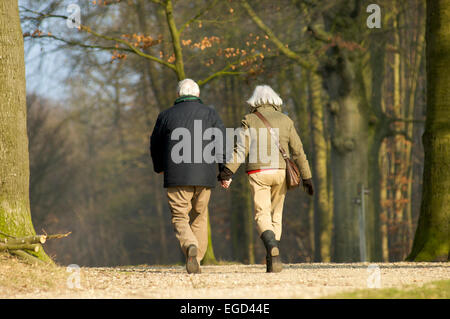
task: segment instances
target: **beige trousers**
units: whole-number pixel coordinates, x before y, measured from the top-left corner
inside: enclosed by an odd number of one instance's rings
[[[204,257],[207,247],[208,240],[207,235],[207,226],[208,204],[211,193],[211,189],[206,187],[196,186],[181,186],[177,187],[169,187],[167,190],[167,195],[172,217],[172,222],[176,236],[185,255],[187,248],[191,245],[197,246],[198,250],[197,259],[199,263]]]
[[[275,234],[276,240],[280,240],[282,231],[282,214],[285,196],[287,191],[286,178],[286,174],[285,169],[278,169],[276,170],[267,170],[250,174],[248,176],[253,197],[255,212],[255,219],[258,231],[260,236],[265,230],[272,230]]]

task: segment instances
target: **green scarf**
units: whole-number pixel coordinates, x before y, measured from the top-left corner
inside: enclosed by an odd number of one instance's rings
[[[202,104],[203,104],[202,100],[198,97],[190,95],[187,95],[179,97],[175,100],[174,104],[176,104],[187,101],[196,101]]]

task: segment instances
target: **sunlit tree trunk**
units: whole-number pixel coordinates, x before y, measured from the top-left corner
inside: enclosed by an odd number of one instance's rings
[[[26,99],[25,76],[24,47],[17,0],[8,0],[0,2],[0,226],[1,238],[6,234],[17,237],[36,235],[31,219],[29,196],[29,169],[28,140],[26,126]],[[50,260],[42,250],[38,257],[44,260]]]
[[[325,135],[323,117],[323,104],[321,96],[322,86],[322,80],[320,76],[313,72],[309,72],[309,79],[310,103],[311,128],[313,156],[313,176],[315,188],[314,207],[315,242],[314,246],[315,248],[314,261],[330,262],[330,255],[332,232],[332,212],[330,208],[328,195],[327,148],[327,143],[325,139]]]
[[[209,209],[207,219],[208,219],[207,224],[208,240],[208,244],[206,252],[202,260],[202,264],[205,265],[217,264],[217,261],[215,256],[213,247],[212,242],[212,235],[210,223],[210,218]]]
[[[393,181],[392,199],[393,203],[393,217],[392,221],[393,225],[391,255],[391,260],[401,260],[403,224],[404,205],[402,199],[402,178],[404,175],[403,167],[404,168],[403,156],[402,152],[404,139],[402,136],[394,136],[394,148],[392,165]],[[400,52],[402,48],[400,38],[400,31],[398,27],[400,19],[400,15],[397,14],[394,18],[394,36],[395,46],[397,50],[394,55],[394,62],[393,66],[394,78],[394,117],[399,118],[403,118],[403,107],[404,98],[403,100],[405,86],[403,79],[403,74],[404,70]],[[395,123],[399,129],[404,129],[404,123]]]
[[[426,58],[427,62],[427,116],[423,138],[425,157],[423,180],[423,193],[421,210],[412,250],[407,259],[411,261],[448,261],[450,253],[450,174],[450,72],[447,71],[450,64],[450,2],[446,0],[427,0],[427,7],[426,38],[427,48]]]
[[[389,210],[386,205],[388,198],[388,183],[387,174],[385,173],[386,169],[388,165],[388,160],[385,154],[387,154],[387,144],[383,143],[380,148],[380,153],[384,155],[381,158],[381,168],[384,172],[381,176],[380,197],[381,204],[380,219],[381,242],[382,250],[382,261],[385,262],[389,261],[389,248],[388,225],[388,220]]]

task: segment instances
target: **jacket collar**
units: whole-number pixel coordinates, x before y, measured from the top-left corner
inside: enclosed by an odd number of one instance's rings
[[[261,105],[254,106],[250,106],[250,113],[252,113],[259,109],[259,110],[263,109],[267,109],[274,110],[281,112],[282,110],[281,104],[280,106],[278,106],[270,104],[259,104]]]
[[[184,102],[197,102],[203,104],[202,100],[198,97],[191,95],[186,95],[177,98],[174,103],[175,105]]]

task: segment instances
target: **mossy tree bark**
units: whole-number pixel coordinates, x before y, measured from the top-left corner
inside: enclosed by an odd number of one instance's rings
[[[450,252],[450,135],[450,74],[447,69],[450,62],[450,2],[446,0],[427,0],[426,40],[427,48],[426,54],[427,68],[427,108],[425,130],[423,137],[425,156],[423,179],[423,192],[421,210],[412,250],[407,260],[412,261],[448,261]]]
[[[11,236],[20,237],[35,235],[35,231],[31,220],[29,196],[29,169],[28,140],[26,126],[26,101],[24,47],[17,0],[6,0],[0,2],[0,231]],[[37,256],[43,260],[50,261],[49,257],[41,249]]]

